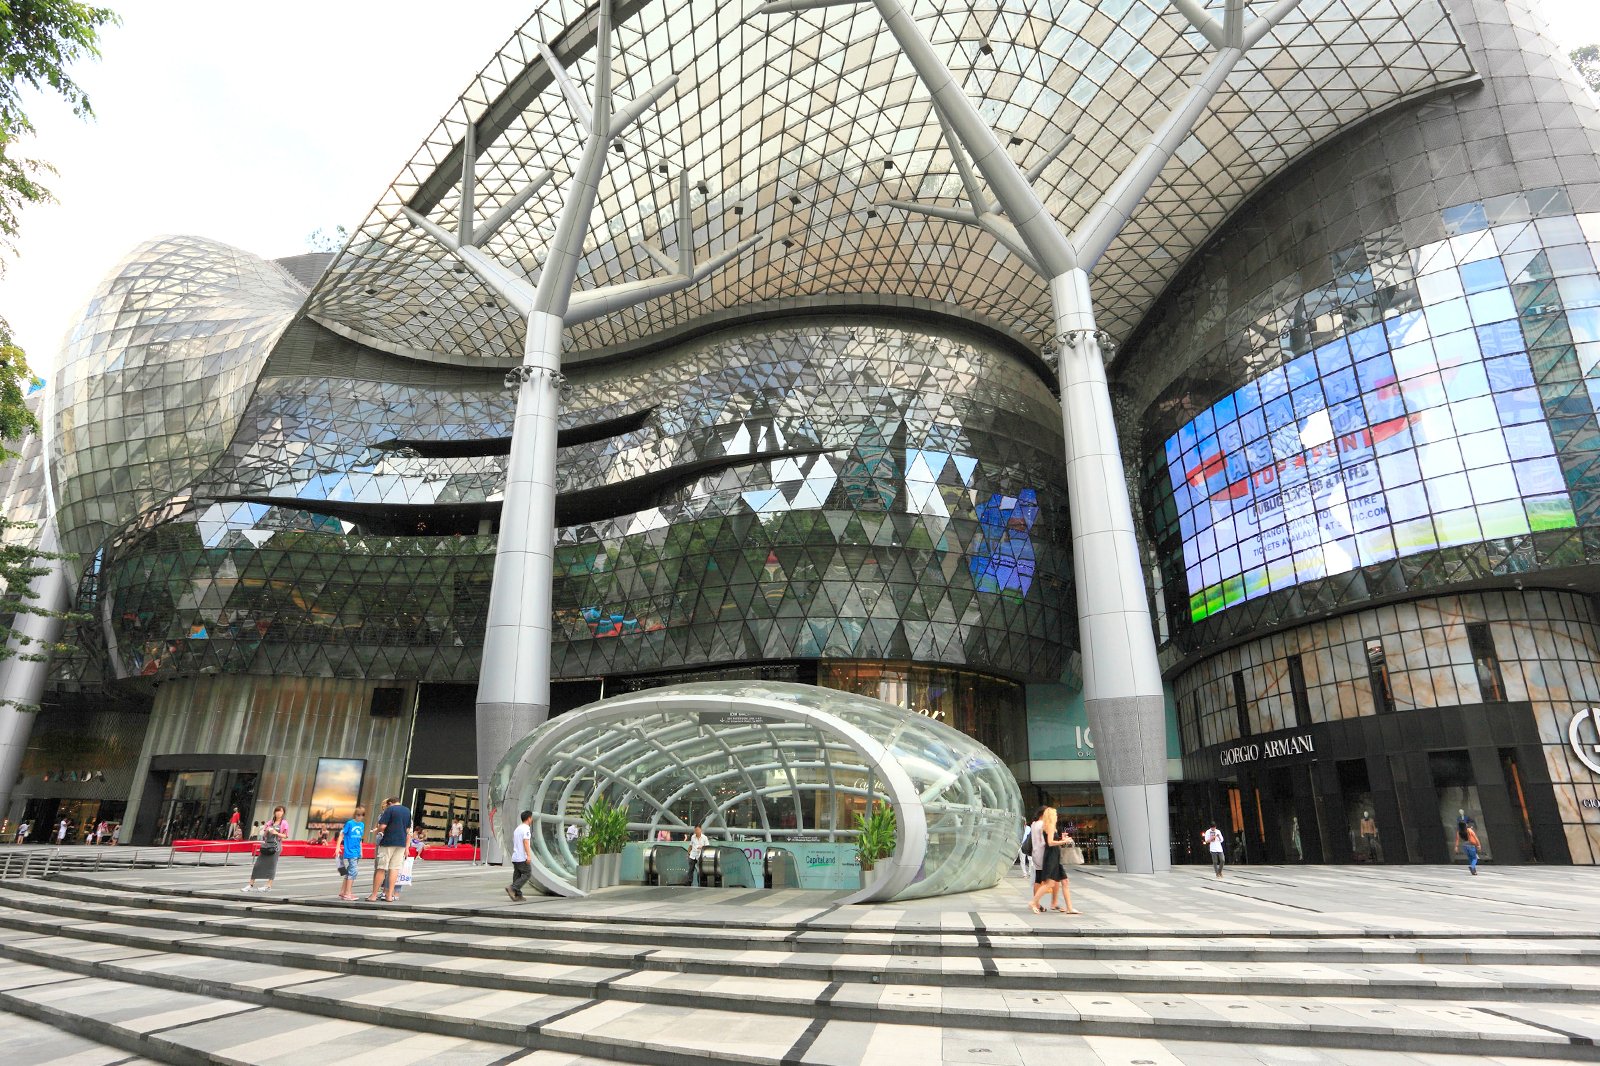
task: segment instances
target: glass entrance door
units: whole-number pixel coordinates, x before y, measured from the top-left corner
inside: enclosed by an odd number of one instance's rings
[[[223,770],[219,771],[183,771],[168,773],[160,806],[161,816],[157,824],[155,838],[157,844],[169,844],[176,840],[193,839],[223,840],[227,838],[232,811],[239,810],[243,835],[250,836],[250,820],[254,805],[258,773]]]

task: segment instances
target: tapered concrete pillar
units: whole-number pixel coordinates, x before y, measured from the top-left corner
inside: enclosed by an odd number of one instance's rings
[[[1086,711],[1094,735],[1097,763],[1120,871],[1150,874],[1170,868],[1166,767],[1167,759],[1164,696],[1137,540],[1086,272],[1073,269],[1051,279],[1059,363],[1058,373],[1066,446],[1066,467]]]
[[[19,613],[13,627],[17,632],[10,645],[11,657],[0,661],[0,816],[8,815],[10,796],[18,777],[36,715],[33,710],[19,711],[17,704],[36,707],[43,694],[50,662],[24,659],[19,653],[36,653],[41,646],[54,644],[60,639],[63,623],[61,618]],[[31,586],[35,596],[30,602],[36,606],[58,612],[66,610],[68,603],[68,586],[64,560],[46,560],[46,572],[36,577]],[[51,517],[45,520],[39,547],[46,552],[59,551],[55,520]]]
[[[491,776],[512,745],[548,719],[550,704],[550,663],[557,443],[561,376],[559,371],[563,321],[558,315],[535,311],[529,315],[524,362],[515,375],[520,378],[485,636],[476,707],[476,730],[480,812],[480,840],[486,862],[502,862],[500,837],[505,814],[494,810],[490,787]]]

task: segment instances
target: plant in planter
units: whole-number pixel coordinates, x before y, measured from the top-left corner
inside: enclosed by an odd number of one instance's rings
[[[576,884],[580,891],[589,892],[594,886],[595,875],[596,841],[591,833],[586,832],[575,840],[575,850],[577,854],[578,866]]]
[[[892,855],[895,848],[897,827],[893,808],[886,803],[877,802],[868,814],[856,814],[857,848],[863,874],[871,872],[879,861]]]
[[[592,887],[599,888],[614,885],[620,882],[621,853],[628,840],[628,823],[627,808],[614,805],[606,798],[601,796],[592,801],[585,810],[584,818],[589,830],[582,839],[592,839],[595,871]]]

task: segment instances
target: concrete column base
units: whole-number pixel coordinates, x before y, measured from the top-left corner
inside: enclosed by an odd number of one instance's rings
[[[1119,872],[1154,873],[1170,869],[1170,837],[1166,774],[1166,725],[1163,695],[1086,699],[1086,712],[1094,737],[1101,784],[1110,824]]]
[[[502,812],[496,809],[497,798],[495,793],[504,789],[506,783],[497,780],[496,770],[511,749],[549,718],[549,704],[525,702],[481,702],[476,705],[476,735],[480,814],[480,844],[484,860],[494,865],[505,861],[511,833],[517,823],[517,811]]]
[[[1119,872],[1141,874],[1163,873],[1171,869],[1167,785],[1164,781],[1160,784],[1138,785],[1110,785],[1102,783],[1102,789],[1116,847],[1115,853]]]

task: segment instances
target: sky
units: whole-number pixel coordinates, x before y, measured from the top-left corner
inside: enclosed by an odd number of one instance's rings
[[[88,92],[97,117],[85,123],[50,98],[37,98],[28,106],[38,131],[29,153],[54,165],[59,173],[48,183],[59,203],[29,207],[21,218],[21,238],[0,282],[0,308],[37,372],[49,374],[62,341],[93,288],[136,244],[157,235],[183,233],[210,237],[271,258],[306,252],[312,231],[357,225],[467,83],[531,12],[532,4],[501,0],[455,0],[447,5],[419,0],[289,0],[271,5],[210,0],[108,0],[124,23],[103,33],[102,59],[77,65],[73,75]],[[1600,0],[1542,0],[1557,35],[1569,47],[1600,42]]]

